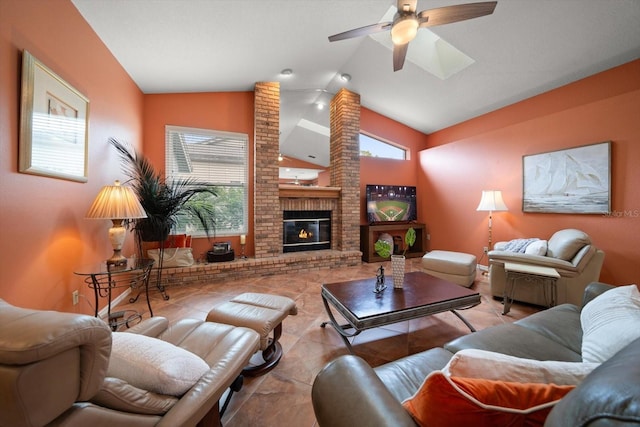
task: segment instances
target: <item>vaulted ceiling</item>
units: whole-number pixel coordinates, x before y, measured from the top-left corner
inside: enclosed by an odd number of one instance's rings
[[[363,106],[425,133],[430,133],[635,59],[640,58],[640,0],[499,0],[493,14],[471,20],[419,30],[418,37],[410,43],[404,68],[394,73],[388,32],[374,37],[368,36],[335,42],[328,42],[328,36],[385,20],[394,12],[396,1],[390,0],[71,0],[144,93],[212,92],[252,90],[257,81],[281,81],[281,150],[284,155],[324,166],[328,165],[328,112],[317,108],[316,103],[326,103],[341,86],[360,94]],[[467,67],[446,77],[450,50],[459,51],[471,58]],[[418,0],[417,11],[475,1],[454,0]],[[352,77],[348,82],[339,78],[344,72]],[[287,68],[293,71],[288,77],[280,74]]]

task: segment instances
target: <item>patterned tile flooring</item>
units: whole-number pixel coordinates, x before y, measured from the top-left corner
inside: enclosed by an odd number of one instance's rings
[[[284,320],[281,341],[285,353],[277,367],[263,377],[245,378],[243,389],[235,394],[222,420],[225,427],[263,426],[316,426],[311,400],[311,388],[314,378],[326,363],[348,351],[339,335],[331,327],[321,328],[320,324],[328,319],[320,295],[321,284],[374,277],[379,264],[363,264],[358,266],[332,269],[319,269],[302,273],[276,275],[220,282],[214,281],[208,285],[171,287],[167,289],[169,300],[165,301],[154,287],[150,295],[154,315],[166,317],[171,323],[185,317],[204,319],[210,308],[243,292],[257,292],[287,296],[296,301],[299,313]],[[464,324],[450,312],[448,312],[365,331],[351,340],[355,353],[374,367],[404,356],[442,345],[457,337],[470,333]],[[487,278],[479,273],[472,288],[481,293],[481,304],[462,313],[478,331],[493,325],[517,320],[535,312],[539,308],[514,303],[509,314],[503,317],[501,302],[490,297]],[[119,304],[118,309],[136,309],[148,318],[146,302],[142,296],[135,304]],[[420,271],[420,258],[407,260],[406,271]]]

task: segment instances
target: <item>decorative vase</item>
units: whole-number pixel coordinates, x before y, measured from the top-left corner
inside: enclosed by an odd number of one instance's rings
[[[391,255],[391,261],[393,282],[394,288],[399,289],[403,288],[404,277],[405,269],[405,255]]]

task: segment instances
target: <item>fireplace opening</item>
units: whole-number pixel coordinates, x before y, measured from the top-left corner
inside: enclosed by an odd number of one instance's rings
[[[331,211],[315,210],[313,211],[283,211],[283,252],[293,252],[331,249]]]

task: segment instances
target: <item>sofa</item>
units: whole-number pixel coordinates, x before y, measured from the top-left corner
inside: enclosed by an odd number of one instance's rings
[[[171,426],[220,425],[219,401],[231,385],[237,385],[240,373],[259,347],[260,336],[251,329],[192,319],[183,319],[170,326],[164,317],[152,317],[123,332],[112,332],[106,323],[97,318],[85,315],[19,308],[0,299],[0,427],[41,426]]]
[[[621,350],[611,349],[616,352],[604,362],[582,363],[583,332],[581,328],[581,313],[584,318],[586,304],[616,287],[601,283],[592,283],[586,288],[582,305],[564,304],[539,312],[512,323],[498,325],[460,337],[439,348],[434,348],[373,368],[359,357],[352,355],[341,356],[328,363],[316,377],[312,389],[312,402],[319,426],[350,427],[357,425],[376,426],[417,426],[416,421],[401,402],[419,393],[428,376],[436,376],[461,354],[468,352],[482,352],[534,364],[563,364],[579,367],[592,365],[577,384],[551,407],[539,423],[549,427],[572,426],[621,426],[640,425],[640,338],[629,337],[629,344],[620,342]],[[469,422],[462,424],[446,421],[440,425],[505,425],[498,422]],[[490,365],[483,370],[499,376],[505,374],[506,369]],[[631,316],[638,318],[640,297],[636,297]],[[553,374],[550,382],[560,383],[559,379]]]
[[[581,230],[573,229],[564,229],[556,232],[547,241],[539,239],[532,241],[528,239],[516,239],[510,242],[498,242],[494,245],[494,249],[488,253],[489,265],[489,280],[491,293],[494,297],[503,298],[507,281],[504,265],[505,262],[547,267],[553,268],[561,275],[556,284],[556,304],[568,303],[579,305],[585,288],[591,282],[598,281],[605,255],[603,251],[594,246],[589,236]],[[519,279],[515,285],[514,299],[518,301],[543,306],[548,306],[543,287],[528,283],[523,279]],[[507,250],[510,244],[514,247],[514,250]]]

